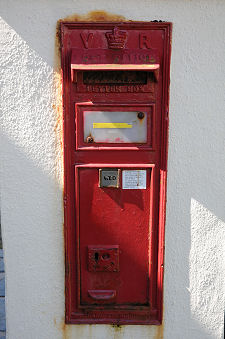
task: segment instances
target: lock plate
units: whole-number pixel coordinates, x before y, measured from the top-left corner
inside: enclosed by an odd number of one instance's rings
[[[88,271],[93,272],[119,272],[119,246],[117,245],[112,245],[114,246],[108,245],[110,246],[88,246]]]
[[[118,188],[119,186],[119,178],[120,170],[118,169],[100,169],[99,172],[99,187],[111,187]]]

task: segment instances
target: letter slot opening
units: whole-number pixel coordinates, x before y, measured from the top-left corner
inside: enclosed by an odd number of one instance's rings
[[[88,84],[98,83],[105,84],[109,83],[114,84],[125,84],[134,83],[141,84],[147,82],[148,77],[147,73],[153,74],[153,76],[150,75],[150,78],[154,78],[157,82],[159,78],[159,72],[160,64],[98,64],[75,64],[71,63],[71,78],[72,82],[76,83],[78,78],[77,75],[78,72],[83,71],[83,79],[84,83]]]
[[[147,84],[148,76],[152,82],[153,80],[154,82],[154,77],[152,73],[149,73],[149,74],[145,71],[84,71],[83,74],[83,83],[89,85],[94,85],[96,84],[101,85],[110,84],[114,85],[115,84],[119,85],[136,84]]]

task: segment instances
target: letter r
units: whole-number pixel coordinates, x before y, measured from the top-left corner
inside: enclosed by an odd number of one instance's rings
[[[151,48],[150,40],[148,36],[144,33],[140,33],[139,38],[139,47],[142,49],[146,48],[149,49]]]

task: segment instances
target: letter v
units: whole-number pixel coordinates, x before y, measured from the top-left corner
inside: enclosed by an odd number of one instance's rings
[[[83,42],[85,48],[87,49],[89,48],[89,44],[93,39],[93,35],[94,37],[93,33],[89,33],[89,34],[85,36],[85,35],[84,33],[80,33],[81,38]]]

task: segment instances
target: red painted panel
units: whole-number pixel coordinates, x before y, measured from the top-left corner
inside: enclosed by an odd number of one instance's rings
[[[87,264],[89,273],[90,272],[119,272],[119,246],[117,245],[95,245],[93,246],[88,246],[88,262]],[[84,270],[86,269],[85,265],[84,267],[83,266]]]
[[[90,304],[91,300],[87,292],[90,289],[94,290],[99,289],[113,289],[117,291],[116,304],[137,305],[148,305],[149,276],[148,275],[149,232],[150,180],[150,168],[147,172],[147,189],[127,190],[121,188],[99,188],[99,173],[97,168],[83,168],[79,170],[79,202],[80,214],[79,212],[81,273],[81,304]],[[87,249],[90,244],[93,246],[115,244],[119,246],[119,250],[120,272],[91,272],[87,270]]]
[[[61,41],[63,84],[65,179],[64,195],[65,217],[66,294],[66,323],[160,324],[162,320],[162,308],[164,253],[164,237],[166,186],[169,70],[171,34],[171,23],[152,23],[124,22],[89,23],[61,23]],[[107,137],[101,142],[84,138],[84,110],[90,113],[95,111],[112,112],[144,112],[147,129],[147,138],[136,143],[124,142],[125,135],[114,143]],[[121,171],[138,169],[147,171],[147,181],[146,188],[138,189],[124,189],[122,183],[122,175],[119,176],[119,186],[115,179],[114,187],[100,187],[99,178],[99,169],[112,169]],[[134,122],[141,125],[141,119]],[[85,72],[97,72],[93,75]]]

